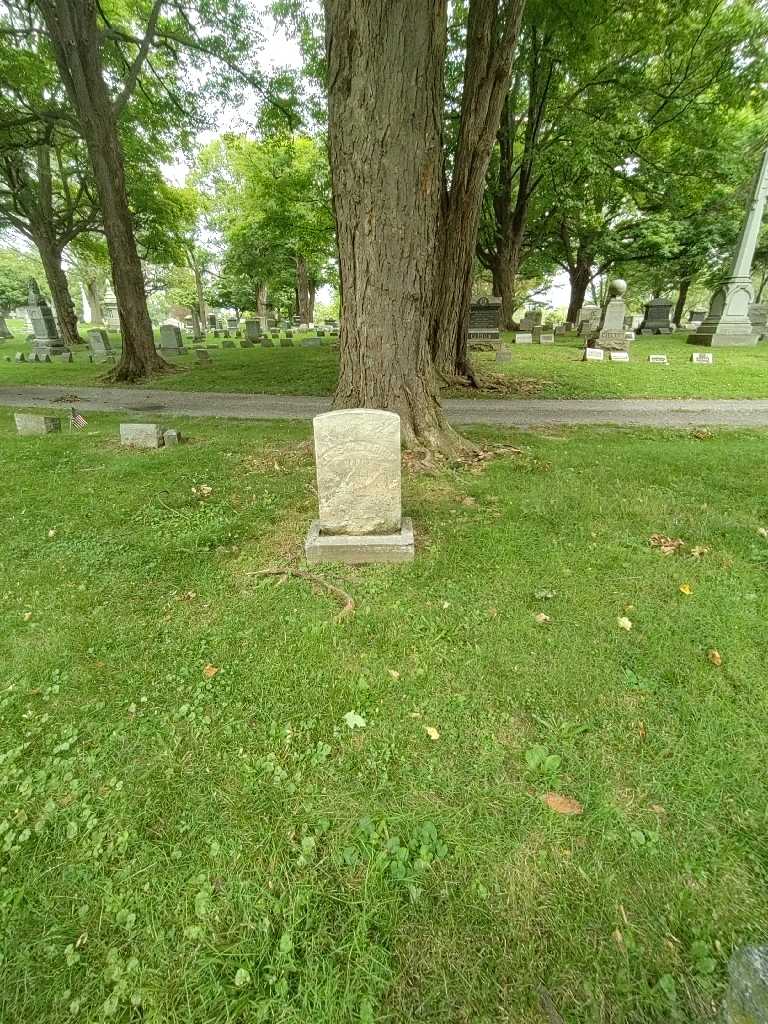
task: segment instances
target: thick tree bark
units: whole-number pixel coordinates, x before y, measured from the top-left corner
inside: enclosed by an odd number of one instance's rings
[[[255,310],[257,317],[263,318],[267,316],[267,289],[265,284],[258,284],[256,290],[256,306]]]
[[[495,136],[499,128],[502,109],[509,88],[520,20],[525,0],[470,0],[467,24],[467,43],[458,141],[449,187],[443,188],[438,250],[439,254],[432,333],[430,341],[436,371],[444,380],[459,377],[474,379],[468,356],[467,336],[471,298],[473,265],[485,179]]]
[[[454,452],[463,445],[450,427],[438,402],[431,364],[430,345],[436,269],[440,257],[437,246],[442,166],[441,129],[443,67],[447,33],[446,0],[325,0],[329,93],[329,144],[343,306],[340,335],[340,373],[334,404],[337,408],[366,407],[390,410],[400,414],[404,444]]]
[[[567,322],[576,324],[584,303],[585,298],[592,279],[592,260],[585,257],[569,268],[570,289],[571,288],[569,304],[566,318]]]
[[[134,381],[168,368],[155,349],[151,320],[148,313],[142,268],[138,253],[126,194],[123,153],[118,134],[115,109],[109,94],[102,69],[96,0],[35,0],[43,16],[62,81],[77,117],[88,152],[99,197],[118,307],[123,348],[120,361],[110,376],[117,381]]]
[[[681,326],[687,300],[691,285],[691,278],[683,279],[679,282],[678,296],[673,318],[673,322],[679,327]]]
[[[310,323],[313,319],[313,309],[314,302],[311,296],[311,290],[309,274],[306,262],[303,256],[299,255],[296,260],[296,297],[298,310],[297,314],[300,319],[301,323]]]
[[[34,240],[41,259],[57,318],[62,339],[68,347],[83,342],[79,334],[76,312],[66,276],[62,266],[62,251],[50,238],[39,237]]]

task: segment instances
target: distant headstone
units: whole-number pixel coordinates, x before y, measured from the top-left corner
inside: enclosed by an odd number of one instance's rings
[[[58,361],[68,363],[72,363],[74,360],[73,354],[70,350],[64,353],[57,356]]]
[[[260,320],[245,320],[245,338],[252,341],[260,341],[262,334],[262,326]]]
[[[179,445],[182,441],[181,433],[176,429],[167,429],[162,434],[163,445],[167,447]]]
[[[732,955],[728,966],[729,982],[723,1009],[724,1024],[768,1024],[768,946],[742,947]]]
[[[260,341],[261,347],[266,348],[273,348],[274,344],[273,340],[267,335],[263,335]],[[279,332],[273,332],[272,337],[279,339]]]
[[[289,332],[291,336],[286,335],[286,336],[280,339],[280,347],[287,348],[294,347],[294,343],[292,337],[292,332]]]
[[[468,334],[469,340],[484,340],[497,341],[500,336],[500,320],[502,299],[498,297],[483,297],[472,300],[470,307]],[[338,325],[334,322],[327,325],[336,329]]]
[[[195,351],[199,364],[204,365],[211,365],[211,359],[209,353],[206,349],[201,349],[197,348]]]
[[[639,327],[640,336],[649,335],[665,335],[674,333],[670,318],[673,305],[672,301],[658,296],[645,305],[645,316]]]
[[[708,365],[712,365],[714,362],[714,357],[713,353],[693,353],[691,357],[691,362],[695,364]]]
[[[497,350],[495,360],[498,363],[507,363],[512,361],[512,351],[503,346]]]
[[[106,330],[102,328],[93,328],[88,331],[86,336],[91,356],[98,359],[111,358],[112,354],[111,344]]]
[[[539,337],[539,343],[542,345],[555,345],[555,337],[554,333],[541,333]]]
[[[706,310],[692,310],[689,312],[688,327],[696,328],[706,319],[708,311]]]
[[[186,353],[186,348],[184,347],[182,333],[180,327],[174,323],[162,323],[160,327],[159,350],[165,354],[176,355],[182,355]]]
[[[120,323],[116,296],[111,284],[107,287],[102,304],[102,310],[105,324],[108,329],[116,331],[120,329]]]
[[[66,349],[59,335],[54,318],[49,305],[41,294],[36,281],[33,277],[29,282],[28,309],[34,336],[34,349],[40,356],[64,353]]]
[[[238,318],[229,318],[227,322],[227,326],[233,337],[240,338],[240,326]]]
[[[409,520],[403,520],[401,510],[401,467],[400,418],[394,413],[371,409],[353,409],[326,413],[314,418],[314,432],[319,516],[310,529],[305,545],[307,560],[311,562],[343,562],[349,564],[411,561],[414,556],[413,528]]]
[[[25,353],[21,352],[15,352],[15,362],[20,363],[26,361]]]
[[[583,361],[604,361],[604,350],[600,348],[585,348],[584,350]]]
[[[302,341],[302,347],[322,347],[322,340],[318,337],[310,337]]]
[[[517,332],[514,339],[514,344],[533,344],[533,337],[532,333],[526,332]]]
[[[609,355],[610,362],[630,362],[629,352],[617,350],[610,350]]]
[[[120,437],[121,445],[151,449],[160,448],[163,443],[163,433],[161,427],[157,424],[121,423],[120,428]]]
[[[61,431],[61,420],[56,417],[41,415],[16,413],[15,416],[15,422],[18,434],[22,436],[37,436],[49,433]]]
[[[597,331],[588,336],[588,345],[610,351],[625,351],[628,341],[627,334],[624,323],[626,308],[624,298],[627,288],[627,282],[621,279],[616,279],[609,285],[609,297],[602,313]]]
[[[648,362],[653,364],[668,365],[669,362],[667,354],[651,354],[648,358]]]
[[[236,348],[235,342],[228,338],[223,338],[221,348],[224,349],[232,349]]]
[[[749,318],[752,326],[758,334],[761,341],[768,331],[768,304],[762,303],[752,303],[749,308]]]
[[[12,333],[7,326],[6,322],[4,318],[0,316],[0,339],[9,339],[13,337]]]
[[[601,314],[599,307],[593,304],[585,304],[580,311],[577,330],[578,334],[582,336],[593,332],[599,325]]]
[[[253,341],[246,335],[240,339],[240,347],[244,349],[250,349],[254,347]]]
[[[216,329],[217,325],[216,315],[213,313],[209,313],[207,317],[207,326],[210,331]]]

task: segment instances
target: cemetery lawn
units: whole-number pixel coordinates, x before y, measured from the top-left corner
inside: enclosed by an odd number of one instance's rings
[[[517,434],[472,431],[478,441],[519,445],[520,453],[465,469],[404,477],[404,511],[416,520],[418,555],[412,566],[315,569],[354,598],[356,614],[338,623],[339,601],[299,579],[259,579],[259,569],[301,565],[301,545],[316,503],[307,424],[177,421],[192,443],[160,452],[129,452],[116,443],[119,416],[92,414],[85,432],[19,439],[8,411],[0,421],[3,466],[0,628],[0,907],[2,911],[0,1019],[6,1024],[112,1020],[153,1024],[542,1023],[541,989],[567,1024],[712,1021],[734,947],[768,940],[766,619],[768,615],[768,493],[764,433],[588,430]],[[648,542],[655,533],[686,543],[668,557]]]
[[[686,344],[687,333],[665,338],[639,338],[631,345],[631,364],[581,362],[581,344],[576,340],[559,341],[555,346],[512,346],[512,363],[496,364],[494,353],[474,352],[473,360],[481,374],[500,375],[506,387],[476,390],[456,388],[445,391],[446,396],[462,398],[657,398],[661,399],[704,398],[768,398],[768,343],[752,348],[707,350]],[[299,339],[294,349],[211,349],[211,366],[198,366],[195,354],[168,359],[180,372],[151,379],[147,387],[178,391],[283,394],[315,396],[332,395],[338,375],[338,351],[333,347],[302,349]],[[85,347],[75,352],[75,363],[17,364],[12,359],[16,351],[30,351],[25,341],[13,340],[0,345],[0,385],[61,384],[64,388],[103,384],[108,365],[89,363]],[[689,360],[693,351],[713,351],[714,366],[693,365]],[[667,353],[670,363],[666,366],[647,363],[650,353]]]

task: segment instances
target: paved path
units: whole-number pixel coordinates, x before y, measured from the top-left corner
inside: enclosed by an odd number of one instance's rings
[[[524,427],[547,425],[606,425],[675,427],[768,427],[768,400],[646,400],[624,399],[556,400],[507,400],[463,399],[443,402],[450,419],[453,423]],[[23,387],[0,387],[0,406],[32,407],[57,407],[75,404],[82,410],[123,411],[152,418],[153,414],[245,419],[308,419],[331,406],[328,398],[274,395],[187,392],[146,389],[75,387],[70,390],[57,386],[27,386]]]

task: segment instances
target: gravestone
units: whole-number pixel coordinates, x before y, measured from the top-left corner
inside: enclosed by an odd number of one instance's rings
[[[714,361],[713,353],[693,353],[691,357],[691,362],[695,364],[704,365],[712,365]]]
[[[577,329],[577,333],[581,336],[588,334],[595,330],[599,324],[601,313],[599,307],[593,304],[584,304],[580,312]]]
[[[6,340],[12,338],[13,336],[7,325],[4,317],[0,316],[0,339]]]
[[[240,340],[240,347],[243,349],[250,349],[254,347],[254,344],[252,340],[246,336],[243,336]]]
[[[724,1002],[723,1013],[724,1024],[766,1024],[768,1020],[768,946],[743,947],[735,951],[731,957],[728,965],[729,983]]]
[[[554,333],[541,333],[539,337],[539,343],[542,345],[555,345],[555,337]]]
[[[696,332],[688,337],[688,343],[713,347],[736,346],[754,346],[758,343],[759,334],[750,321],[749,310],[754,301],[754,292],[752,282],[752,266],[761,228],[768,192],[768,148],[752,188],[747,214],[737,244],[729,276],[713,293],[707,318],[699,326]]]
[[[664,365],[668,365],[669,362],[666,354],[651,354],[648,358],[649,363]]]
[[[56,417],[41,415],[16,413],[15,416],[15,423],[18,434],[22,436],[38,436],[61,431],[61,420]]]
[[[322,347],[322,340],[317,337],[311,337],[302,341],[302,347]]]
[[[245,320],[245,338],[251,341],[259,341],[262,336],[262,327],[259,320]]]
[[[749,318],[752,326],[758,335],[758,340],[762,340],[768,332],[768,304],[762,303],[752,303],[749,308]]]
[[[112,360],[113,356],[110,341],[106,330],[102,328],[92,328],[87,333],[87,341],[91,356],[98,359]]]
[[[624,321],[626,314],[626,308],[624,298],[627,288],[626,282],[620,278],[610,282],[608,293],[609,297],[602,313],[597,331],[588,336],[588,345],[610,351],[625,351],[628,340]]]
[[[645,315],[639,327],[638,332],[641,336],[656,335],[666,335],[674,333],[670,318],[673,305],[671,300],[660,297],[655,297],[645,305]]]
[[[514,338],[514,344],[533,344],[533,334],[526,332],[517,332]]]
[[[58,333],[55,321],[49,305],[40,292],[36,281],[33,277],[29,282],[28,307],[34,338],[33,342],[35,352],[40,356],[60,354],[67,350]]]
[[[511,350],[504,346],[501,346],[496,352],[495,362],[500,363],[507,363],[512,361],[512,354]]]
[[[56,357],[58,361],[68,363],[73,363],[74,359],[72,351],[68,351],[62,354],[61,354]]]
[[[171,355],[181,355],[186,354],[180,327],[175,323],[164,323],[160,325],[159,348],[161,352]]]
[[[287,332],[286,336],[280,339],[280,346],[285,348],[294,347],[294,343],[292,338],[292,332]],[[288,336],[289,333],[291,336]]]
[[[120,423],[120,437],[121,445],[128,446],[153,449],[162,447],[163,441],[163,433],[161,427],[156,424]]]
[[[401,518],[401,466],[400,417],[394,413],[371,409],[338,410],[317,416],[313,420],[319,517],[311,526],[305,544],[306,557],[309,562],[342,562],[348,564],[411,561],[414,556],[413,528],[410,520]]]
[[[15,362],[19,363],[21,362],[25,362],[26,360],[25,354],[22,352],[15,352]]]
[[[261,347],[266,348],[273,348],[274,344],[273,339],[266,335],[263,335],[260,341]],[[273,332],[272,337],[279,339],[279,332]]]
[[[221,349],[232,349],[236,348],[235,342],[227,337],[222,340]]]
[[[180,432],[176,429],[167,429],[162,434],[162,439],[164,447],[176,446],[182,443],[182,437]]]
[[[241,333],[240,328],[239,320],[236,318],[229,318],[227,322],[227,326],[229,331],[234,338],[239,338]]]
[[[588,348],[590,347],[584,349],[582,361],[604,361],[604,350],[600,348]]]
[[[204,365],[211,365],[211,359],[209,353],[206,349],[201,349],[197,348],[195,351],[199,364]]]
[[[543,320],[543,310],[528,310],[520,323],[520,329],[525,333],[533,333],[535,329],[541,327]]]
[[[102,310],[105,324],[108,329],[116,331],[120,329],[120,323],[116,296],[110,283],[107,288],[102,303]]]
[[[215,330],[217,327],[217,322],[215,313],[209,313],[207,317],[207,328],[210,330]]]
[[[697,328],[706,319],[708,310],[691,310],[689,313],[689,317],[687,327]]]
[[[612,362],[622,362],[626,363],[630,362],[629,352],[617,350],[609,350],[609,360]]]
[[[468,335],[468,340],[484,340],[497,341],[501,335],[499,329],[501,310],[501,299],[497,297],[481,297],[472,301],[470,307]],[[337,323],[329,324],[333,329],[337,329]]]

